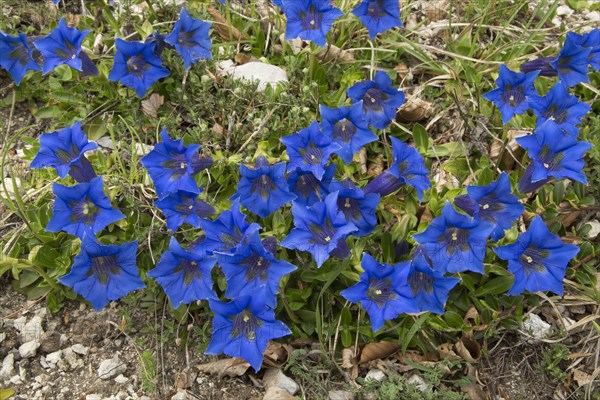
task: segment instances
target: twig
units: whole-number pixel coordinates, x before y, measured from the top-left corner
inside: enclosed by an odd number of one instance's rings
[[[263,129],[266,123],[270,118],[274,112],[277,108],[278,107],[274,107],[274,108],[269,109],[261,121],[258,126],[254,131],[242,145],[237,152],[241,153]]]

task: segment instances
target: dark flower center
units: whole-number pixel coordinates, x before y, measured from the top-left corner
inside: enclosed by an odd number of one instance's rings
[[[313,165],[320,164],[323,156],[322,150],[312,141],[310,141],[307,147],[300,149],[300,154],[306,164]]]
[[[247,282],[251,281],[257,277],[263,282],[267,281],[268,276],[267,272],[270,265],[270,261],[264,258],[257,253],[251,252],[253,253],[248,256],[240,263],[246,265],[247,268],[245,278]]]
[[[555,123],[559,125],[564,123],[568,114],[566,110],[559,108],[556,104],[552,104],[546,108],[542,114],[545,119],[554,121]]]
[[[94,202],[86,195],[82,200],[69,202],[72,209],[71,220],[73,222],[81,222],[87,225],[92,225],[95,219],[100,211]]]
[[[179,259],[180,263],[173,271],[173,273],[177,273],[183,271],[184,282],[184,286],[188,286],[196,279],[201,280],[201,274],[199,266],[198,268],[198,263],[199,262],[185,259]]]
[[[379,307],[383,307],[388,301],[392,300],[397,297],[397,294],[393,291],[390,279],[371,279],[366,293],[367,297],[376,303]]]
[[[433,277],[429,274],[418,271],[415,271],[408,279],[408,283],[410,284],[413,296],[415,296],[422,288],[427,294],[431,294],[433,291]]]
[[[340,140],[345,143],[349,143],[357,130],[356,126],[350,121],[345,119],[339,121],[334,125],[333,134],[333,140]]]
[[[277,189],[276,185],[269,175],[264,174],[258,177],[253,180],[252,185],[252,192],[258,192],[260,196],[263,200],[267,200],[271,192]]]
[[[333,226],[330,220],[327,217],[325,220],[324,227],[316,224],[310,224],[309,229],[313,234],[313,238],[309,240],[314,243],[324,246],[328,246],[332,240],[336,232],[336,230]]]
[[[151,66],[144,58],[142,55],[138,54],[132,56],[128,58],[126,63],[127,65],[127,72],[135,75],[140,78],[144,72],[144,71],[148,70]]]
[[[571,60],[572,62],[572,57],[566,56],[562,56],[558,58],[557,67],[558,72],[562,74],[567,74],[571,72],[573,72],[573,68],[570,66]]]
[[[23,43],[19,42],[15,42],[17,43],[13,43],[14,47],[12,51],[9,54],[9,58],[12,59],[17,59],[20,65],[24,66],[25,65],[26,65],[29,59],[29,54],[28,50]]]
[[[88,276],[95,274],[102,285],[107,285],[109,277],[109,273],[113,275],[118,275],[121,273],[121,269],[117,263],[117,255],[107,255],[105,256],[99,256],[91,258],[91,268]]]
[[[552,154],[551,150],[549,145],[545,144],[541,149],[538,155],[539,160],[548,171],[552,171],[556,170],[564,158],[564,152],[560,152],[556,154]]]
[[[499,202],[495,201],[496,193],[492,192],[491,194],[480,199],[478,203],[479,205],[479,214],[480,218],[491,221],[495,222],[496,220],[494,216],[496,212],[504,210],[505,208],[504,204]]]
[[[511,85],[505,85],[504,91],[500,96],[502,101],[507,104],[511,107],[515,107],[519,105],[524,102],[526,98],[524,93],[524,89],[522,85],[517,86],[516,88]]]
[[[382,17],[387,15],[387,14],[384,8],[384,1],[382,0],[374,0],[369,3],[367,10],[367,16],[368,16],[376,20],[377,20]]]
[[[303,197],[307,198],[311,193],[315,193],[320,199],[320,188],[319,183],[316,178],[312,173],[308,173],[299,176],[297,182],[295,186],[295,190],[299,191]]]
[[[308,12],[300,12],[299,15],[301,21],[301,25],[303,30],[315,30],[320,29],[321,23],[323,18],[323,14],[319,13],[312,4],[309,8]]]
[[[351,198],[346,198],[338,197],[337,203],[338,205],[338,209],[343,212],[347,220],[357,220],[361,219],[362,215],[359,206],[359,200]]]
[[[73,44],[66,40],[63,40],[63,44],[64,48],[56,49],[55,54],[61,58],[66,61],[74,59],[77,57],[77,50]]]
[[[232,321],[232,325],[231,338],[235,339],[241,335],[245,336],[249,342],[254,342],[256,339],[256,330],[260,328],[263,324],[263,321],[256,317],[249,309],[245,309],[245,310],[233,316],[229,317]]]
[[[226,233],[222,233],[219,237],[222,242],[227,246],[230,248],[235,246],[239,244],[242,240],[243,234],[239,228],[240,227],[234,226],[232,234]]]
[[[530,246],[523,252],[519,258],[520,263],[523,265],[526,275],[530,275],[529,274],[534,271],[539,272],[544,272],[546,268],[543,263],[543,260],[549,256],[549,252],[546,250],[537,248],[536,246]]]
[[[164,168],[171,170],[172,174],[172,179],[177,179],[187,173],[188,169],[188,165],[187,160],[184,154],[175,153],[171,152],[170,155],[172,158],[166,161],[162,164]]]
[[[180,31],[178,35],[178,38],[177,43],[182,46],[185,47],[192,47],[196,45],[197,44],[196,42],[191,40],[194,36],[195,34],[195,30],[191,30],[193,31]]]
[[[182,196],[182,202],[175,207],[175,210],[180,213],[185,215],[189,215],[194,214],[200,217],[208,217],[214,213],[214,209],[209,205],[205,202],[197,198]]]
[[[59,148],[55,150],[55,154],[58,159],[63,163],[66,164],[70,164],[73,160],[79,156],[80,152],[79,148],[74,144],[76,143],[71,143],[71,152],[68,151],[64,149]]]
[[[364,94],[363,99],[363,110],[365,111],[372,110],[376,112],[383,112],[383,103],[388,99],[388,95],[379,89],[375,88],[371,88]]]
[[[447,228],[445,232],[439,237],[439,242],[445,242],[446,246],[446,250],[448,255],[452,255],[459,251],[463,252],[469,250],[470,246],[468,240],[470,233],[469,231],[464,229],[456,228],[450,227],[452,228]]]

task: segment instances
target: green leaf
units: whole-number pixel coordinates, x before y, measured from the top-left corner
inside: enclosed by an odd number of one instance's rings
[[[511,276],[500,276],[490,280],[481,287],[474,292],[475,297],[482,297],[488,294],[502,294],[508,291],[514,282],[514,278]]]
[[[415,144],[416,148],[422,153],[426,153],[429,148],[429,141],[428,134],[425,128],[420,123],[416,123],[413,127],[413,137]]]
[[[408,331],[402,338],[402,352],[404,353],[407,349],[411,341],[415,335],[421,328],[422,325],[429,320],[430,314],[426,313],[421,315],[414,323]]]
[[[7,388],[9,389],[0,389],[0,400],[6,400],[10,398],[15,392],[15,390],[11,388]]]

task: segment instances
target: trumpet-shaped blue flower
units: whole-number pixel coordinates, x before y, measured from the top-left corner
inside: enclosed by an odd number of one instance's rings
[[[504,171],[500,176],[498,180],[484,186],[468,186],[467,191],[467,195],[457,197],[454,201],[457,206],[471,216],[489,222],[496,226],[490,235],[495,242],[504,237],[506,229],[510,229],[512,224],[524,211],[524,206],[519,202],[517,197],[511,193],[511,186],[509,178]]]
[[[134,41],[126,41],[116,38],[116,53],[114,57],[114,65],[108,76],[111,81],[120,81],[123,85],[131,88],[135,90],[138,97],[142,98],[150,87],[158,80],[169,75],[169,70],[165,68],[162,64],[161,58],[155,54],[155,43],[145,43]]]
[[[567,32],[567,39],[573,44],[582,48],[586,49],[590,48],[590,53],[588,59],[589,64],[596,71],[600,71],[600,29],[597,28],[585,34],[579,34],[572,32]]]
[[[288,173],[297,168],[303,171],[312,172],[318,180],[322,179],[325,173],[325,165],[328,161],[331,154],[339,150],[340,146],[336,143],[332,142],[332,137],[320,129],[317,121],[313,121],[310,126],[299,131],[294,134],[283,137],[279,140],[286,146],[288,156],[290,160],[288,167]]]
[[[254,230],[236,250],[235,253],[223,253],[215,252],[216,257],[227,280],[227,289],[224,295],[229,298],[236,298],[240,296],[254,296],[263,299],[268,306],[275,308],[277,304],[277,294],[281,278],[295,270],[295,266],[286,261],[276,259],[273,253],[267,249],[261,241],[258,232]]]
[[[269,307],[260,296],[241,296],[230,302],[222,302],[215,299],[209,299],[209,305],[211,310],[215,315],[212,323],[213,331],[211,340],[205,353],[216,355],[222,353],[234,357],[239,357],[248,361],[255,371],[260,370],[263,359],[263,354],[269,340],[280,338],[291,334],[289,328],[280,321],[276,320],[273,308]]]
[[[60,283],[66,286],[72,287],[75,292],[90,302],[96,311],[101,310],[109,301],[117,300],[134,290],[145,288],[144,284],[140,278],[136,262],[137,241],[125,243],[118,245],[104,245],[96,241],[95,237],[86,235],[82,240],[79,254],[74,259],[70,272],[58,279]]]
[[[380,33],[395,27],[404,27],[400,18],[400,9],[398,1],[394,0],[364,0],[353,9],[352,13],[357,16],[365,27],[367,27],[371,39],[375,38]]]
[[[444,314],[445,304],[448,298],[449,293],[461,279],[446,277],[440,272],[433,269],[424,254],[415,255],[411,263],[410,272],[407,278],[408,283],[411,289],[411,293],[418,308],[419,312],[429,311],[438,314]]]
[[[162,142],[157,143],[153,150],[141,159],[141,163],[148,171],[154,183],[158,197],[162,199],[167,196],[180,190],[186,191],[192,193],[199,193],[200,191],[195,180],[191,177],[195,173],[193,164],[193,160],[200,146],[196,144],[184,145],[182,140],[172,140],[164,128],[161,134]]]
[[[397,88],[392,86],[392,81],[388,74],[383,71],[379,71],[375,76],[373,81],[365,81],[359,82],[348,89],[348,97],[357,102],[362,101],[363,114],[368,124],[378,129],[383,129],[389,125],[395,118],[397,109],[404,103],[405,99],[404,93]]]
[[[525,290],[532,292],[549,290],[561,296],[563,292],[563,281],[568,263],[579,251],[579,247],[572,244],[566,244],[557,236],[550,232],[541,218],[537,215],[531,223],[528,230],[519,236],[515,243],[493,249],[501,259],[509,261],[508,268],[515,278],[515,282],[507,294],[512,295],[522,294]]]
[[[85,133],[81,129],[81,121],[77,121],[73,126],[64,128],[51,133],[43,134],[39,137],[40,145],[40,149],[30,164],[30,168],[54,167],[58,175],[62,178],[64,178],[75,169],[82,175],[91,178],[95,177],[96,175],[88,161],[84,156],[84,152],[95,149],[99,146],[94,142],[89,142]]]
[[[326,133],[331,136],[334,142],[340,145],[340,149],[336,152],[348,166],[352,162],[353,156],[366,144],[377,140],[378,136],[368,128],[368,125],[363,118],[362,111],[362,103],[358,102],[349,107],[330,108],[320,104],[320,112],[322,117],[321,128]]]
[[[549,57],[543,57],[532,60],[522,63],[520,67],[520,71],[524,73],[529,73],[533,71],[538,71],[540,76],[557,76],[557,72],[551,64],[556,58],[554,55]]]
[[[185,8],[182,8],[179,19],[175,24],[173,30],[165,39],[166,42],[175,47],[176,51],[183,57],[185,69],[188,69],[195,63],[202,59],[212,59],[211,50],[212,44],[209,33],[212,23],[192,18]]]
[[[232,252],[243,241],[245,237],[253,232],[262,229],[257,223],[248,224],[246,221],[246,215],[240,211],[240,200],[237,199],[232,202],[231,210],[224,210],[215,221],[203,219],[198,222],[205,233],[206,239],[200,246],[208,251]]]
[[[465,271],[471,271],[483,274],[484,270],[483,260],[485,255],[487,240],[495,226],[488,222],[477,220],[455,211],[450,203],[446,202],[441,215],[433,220],[426,230],[420,233],[413,235],[413,239],[421,245],[432,261],[433,268],[441,273],[453,273]]]
[[[359,282],[353,286],[341,292],[342,296],[352,303],[360,303],[362,308],[369,314],[373,332],[381,329],[386,321],[393,319],[403,313],[415,313],[420,312],[412,295],[411,288],[407,280],[410,269],[410,262],[402,262],[394,265],[379,263],[367,253],[363,253],[361,264],[364,271],[360,276]]]
[[[539,128],[546,124],[548,129],[555,129],[563,130],[575,137],[578,137],[579,130],[577,126],[585,115],[591,110],[590,106],[583,102],[580,102],[576,96],[570,95],[565,85],[558,81],[544,97],[537,97],[530,105],[537,117],[536,126]]]
[[[46,231],[53,232],[63,231],[81,238],[85,235],[93,236],[109,225],[126,217],[111,205],[110,201],[103,191],[103,182],[101,177],[96,177],[89,182],[77,184],[73,186],[65,186],[57,183],[53,183],[53,192],[56,196],[53,208],[53,215],[46,227]]]
[[[342,183],[335,181],[329,187],[330,192],[338,191],[338,197],[337,202],[338,208],[344,215],[347,221],[352,223],[359,229],[351,235],[358,237],[367,235],[374,229],[377,224],[376,210],[380,197],[378,194],[374,193],[365,194],[362,189],[356,187],[351,181],[348,180]]]
[[[319,268],[324,263],[336,249],[339,255],[349,254],[345,239],[351,233],[357,231],[357,227],[352,222],[347,222],[343,213],[337,207],[338,193],[334,192],[327,195],[323,202],[316,203],[310,207],[306,207],[297,203],[293,203],[292,210],[295,227],[281,243],[282,247],[310,252]]]
[[[530,108],[532,100],[537,97],[538,93],[534,87],[535,78],[539,75],[539,71],[528,72],[527,74],[510,71],[505,65],[501,65],[498,77],[496,81],[498,88],[484,94],[483,97],[495,104],[501,111],[503,124],[507,124],[514,115],[522,114]]]
[[[365,194],[371,193],[375,193],[380,195],[381,198],[395,192],[403,186],[407,182],[402,178],[398,178],[392,174],[391,174],[390,170],[385,170],[380,174],[373,179],[365,186],[364,191]]]
[[[252,212],[264,218],[271,214],[287,203],[295,199],[297,196],[289,192],[288,185],[284,175],[286,167],[285,162],[278,163],[271,167],[264,156],[259,156],[256,162],[253,170],[244,165],[240,164],[240,173],[241,177],[235,194],[231,199],[239,198],[242,205]]]
[[[211,272],[217,260],[205,252],[197,251],[191,251],[183,249],[176,239],[172,237],[170,241],[168,251],[163,253],[160,260],[154,269],[150,270],[147,275],[155,279],[163,288],[165,292],[169,297],[173,308],[177,308],[181,303],[186,304],[199,300],[205,300],[217,297],[213,290],[213,281]]]
[[[288,183],[290,192],[294,193],[298,197],[293,201],[306,206],[310,206],[317,202],[322,201],[329,193],[328,189],[336,170],[336,165],[333,164],[326,167],[322,179],[318,180],[312,172],[304,171],[297,169],[294,170],[288,174]]]
[[[415,188],[419,199],[422,200],[423,191],[430,187],[431,184],[427,176],[429,172],[425,165],[423,158],[416,148],[408,145],[398,139],[391,137],[392,143],[393,165],[388,169],[389,173],[397,178],[402,179],[407,184]]]
[[[583,155],[593,144],[578,141],[572,136],[563,134],[559,129],[539,129],[537,133],[517,138],[517,143],[527,151],[529,156],[533,161],[519,183],[519,190],[523,193],[531,191],[531,187],[535,187],[536,182],[545,182],[552,177],[559,180],[566,178],[587,184],[586,176],[582,171],[584,164]]]
[[[571,35],[568,35],[558,56],[551,64],[552,66],[557,72],[559,79],[569,87],[574,86],[582,82],[589,82],[588,73],[589,67],[588,69],[589,58],[593,49],[579,46]]]
[[[199,194],[180,190],[165,197],[161,200],[157,200],[154,204],[164,213],[167,219],[167,228],[174,232],[185,222],[195,227],[200,227],[200,219],[205,218],[214,214],[215,210],[211,205],[200,199]]]
[[[19,85],[28,70],[41,70],[40,66],[36,63],[32,56],[33,49],[28,45],[26,34],[22,33],[13,37],[0,30],[0,67],[8,71],[11,75],[16,85]]]
[[[43,74],[46,74],[60,65],[66,64],[75,70],[82,71],[82,60],[80,57],[82,43],[85,37],[91,30],[85,30],[82,32],[75,28],[68,27],[64,19],[65,18],[61,18],[57,27],[46,37],[36,40],[33,44],[41,53],[44,58],[42,70]]]
[[[330,0],[307,0],[299,1],[285,0],[281,2],[282,8],[287,20],[287,26],[285,36],[286,40],[297,38],[312,41],[321,47],[326,46],[326,35],[330,30],[335,20],[343,15],[342,11],[332,5]]]

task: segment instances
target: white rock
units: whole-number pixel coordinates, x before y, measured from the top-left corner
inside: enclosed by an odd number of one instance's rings
[[[40,346],[40,342],[36,340],[32,340],[23,344],[19,347],[19,353],[22,359],[23,358],[28,358],[33,357],[36,355],[36,351]]]
[[[9,353],[4,359],[2,363],[2,366],[0,370],[0,379],[7,379],[13,374],[14,370],[14,355],[13,353]]]
[[[26,323],[21,331],[22,342],[29,342],[35,340],[39,340],[44,332],[42,326],[42,319],[39,315],[35,315],[30,321]]]
[[[413,374],[408,378],[407,383],[416,387],[419,391],[423,392],[423,393],[427,391],[428,387],[427,383],[425,381],[421,376],[417,374]]]
[[[290,395],[294,395],[298,391],[299,387],[297,383],[293,380],[285,375],[281,369],[277,368],[269,368],[265,373],[263,380],[266,389],[269,389],[271,387],[278,387],[287,391]]]
[[[59,350],[54,352],[46,355],[46,361],[49,365],[53,369],[60,360],[61,360],[62,356],[62,350]]]
[[[534,338],[541,339],[547,337],[551,331],[551,325],[542,320],[537,314],[532,313],[527,315],[526,319],[523,322],[523,329],[530,333]]]
[[[99,146],[110,149],[114,149],[115,147],[111,137],[107,136],[104,136],[95,141]]]
[[[6,197],[14,198],[15,192],[18,191],[21,186],[21,181],[18,177],[14,177],[14,185],[13,182],[13,178],[9,177],[5,178],[4,178],[3,182],[4,184],[5,185],[0,187],[0,192]],[[5,186],[6,187],[6,191],[4,190],[4,186]]]
[[[561,19],[557,17],[554,17],[551,21],[551,22],[555,27],[559,27],[563,23]]]
[[[119,360],[118,354],[114,356],[116,357],[106,360],[102,361],[98,369],[98,375],[100,379],[110,379],[126,372],[127,368],[126,364]]]
[[[129,378],[126,377],[122,374],[120,374],[114,379],[117,384],[124,384],[128,382],[129,382]]]
[[[354,394],[351,392],[339,390],[333,390],[335,391],[330,391],[328,394],[330,400],[354,400]]]
[[[260,62],[251,62],[241,65],[235,65],[230,61],[227,61],[219,63],[220,73],[223,75],[231,75],[234,79],[238,79],[248,81],[259,81],[258,88],[259,91],[264,91],[267,85],[275,86],[279,83],[288,82],[287,73],[282,68],[272,65]]]
[[[188,400],[189,398],[186,391],[184,390],[179,390],[176,394],[171,397],[171,400]]]
[[[70,369],[76,369],[80,368],[84,366],[83,360],[79,358],[71,348],[68,348],[63,350],[63,357],[65,361],[69,364]]]
[[[0,342],[1,344],[6,337],[6,334],[4,332],[0,332]]]
[[[22,380],[20,376],[18,375],[14,375],[14,376],[10,378],[10,383],[15,384],[13,385],[18,385],[22,383]]]
[[[135,145],[136,151],[136,155],[139,156],[143,156],[147,154],[153,150],[154,146],[136,142]]]
[[[567,17],[573,14],[574,10],[573,10],[569,7],[565,5],[562,5],[558,7],[556,11],[556,15],[561,16],[567,16]]]
[[[94,393],[95,394],[91,394],[87,395],[85,399],[88,400],[102,400],[102,396]]]
[[[41,356],[40,359],[40,365],[45,369],[49,369],[50,367],[51,366],[47,363],[46,358],[45,356]]]
[[[371,369],[367,374],[365,378],[365,381],[369,381],[373,380],[378,382],[384,380],[386,376],[384,372],[378,369]]]
[[[27,320],[27,318],[23,316],[18,318],[13,321],[13,326],[20,334],[26,324]]]
[[[597,237],[600,233],[600,221],[596,220],[593,220],[586,223],[586,225],[591,225],[591,228],[587,234],[588,239],[593,239]]]
[[[600,12],[596,11],[592,11],[585,15],[585,17],[586,19],[592,22],[596,23],[600,23]]]
[[[89,348],[84,346],[80,344],[76,344],[72,346],[71,345],[71,350],[75,353],[81,355],[87,355],[89,350]]]

